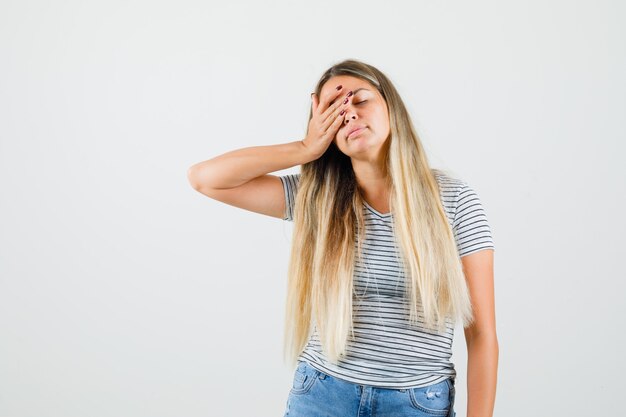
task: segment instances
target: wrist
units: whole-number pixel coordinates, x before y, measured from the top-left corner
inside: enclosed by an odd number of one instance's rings
[[[300,148],[301,160],[302,160],[301,164],[307,163],[312,161],[318,158],[319,156],[314,154],[304,141],[305,140],[299,140],[298,143]]]

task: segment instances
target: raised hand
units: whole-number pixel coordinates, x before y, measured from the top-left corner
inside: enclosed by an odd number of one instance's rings
[[[340,97],[342,93],[340,89],[336,89],[335,92],[327,97],[320,103],[319,99],[315,93],[312,94],[312,117],[309,122],[307,135],[303,142],[308,151],[315,160],[323,154],[334,139],[339,128],[344,120],[345,108],[353,94],[350,90],[344,97]],[[330,104],[334,100],[332,104]]]

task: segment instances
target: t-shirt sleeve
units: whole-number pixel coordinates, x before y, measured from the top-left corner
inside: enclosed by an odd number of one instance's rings
[[[285,201],[285,211],[283,220],[289,221],[293,221],[294,206],[295,202],[295,198],[299,182],[300,174],[287,174],[289,175],[279,176],[282,182],[284,191]]]
[[[467,183],[463,183],[456,198],[456,206],[453,224],[453,229],[460,257],[485,249],[495,249],[491,231],[485,211],[478,195]]]

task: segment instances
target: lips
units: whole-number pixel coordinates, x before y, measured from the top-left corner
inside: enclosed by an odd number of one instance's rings
[[[352,133],[355,132],[359,133],[361,131],[366,127],[364,126],[354,126],[356,127],[352,127],[351,130],[349,130],[346,137],[349,138]]]

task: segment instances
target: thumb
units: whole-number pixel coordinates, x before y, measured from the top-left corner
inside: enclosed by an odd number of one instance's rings
[[[311,95],[312,109],[315,111],[317,107],[318,103],[315,101],[317,101],[317,97],[315,93],[313,92]]]

